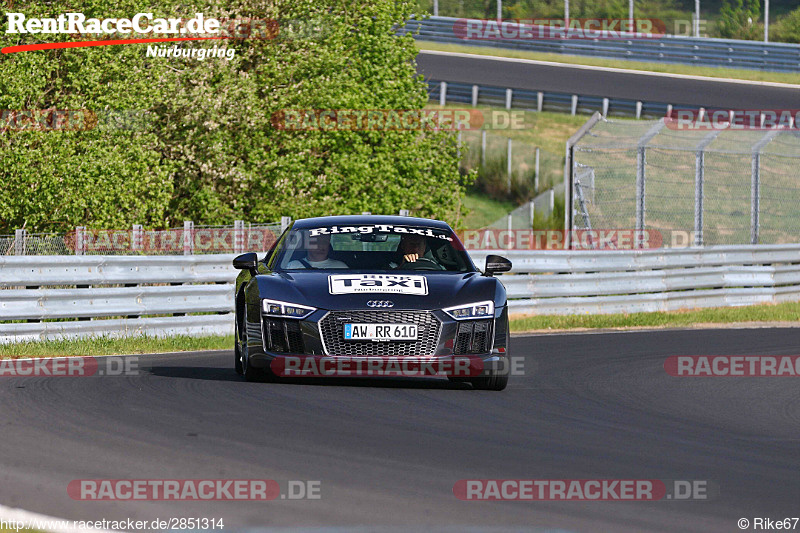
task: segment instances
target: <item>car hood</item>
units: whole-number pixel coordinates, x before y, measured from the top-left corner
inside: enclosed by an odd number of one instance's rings
[[[291,302],[328,310],[359,309],[368,309],[367,302],[373,300],[390,300],[393,304],[393,309],[437,309],[481,301],[491,300],[497,305],[505,305],[505,292],[500,283],[494,278],[482,276],[477,272],[464,273],[409,271],[394,273],[358,271],[339,272],[329,270],[305,272],[282,272],[256,276],[261,297]],[[400,276],[413,276],[409,279],[403,278],[404,283],[393,282],[385,284],[385,275]],[[371,292],[350,292],[343,294],[331,294],[335,292],[355,290],[354,285],[358,285],[358,290],[367,290]],[[365,287],[361,285],[361,279],[370,280]],[[391,290],[402,290],[408,293],[387,292]],[[332,280],[330,276],[344,276]],[[408,288],[396,288],[398,284]],[[414,291],[420,294],[409,294]]]

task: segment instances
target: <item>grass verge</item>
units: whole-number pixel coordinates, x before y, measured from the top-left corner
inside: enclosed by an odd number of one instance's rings
[[[147,336],[116,338],[102,336],[79,339],[72,339],[41,341],[29,341],[7,344],[0,344],[0,358],[22,358],[60,356],[88,356],[157,353],[225,349],[232,349],[234,340],[233,335],[225,336],[214,336],[194,337],[183,335],[168,337],[155,337]]]
[[[779,303],[727,308],[716,308],[686,311],[603,315],[544,315],[512,319],[510,324],[512,332],[539,331],[568,331],[574,329],[632,328],[641,327],[689,327],[701,324],[800,322],[800,302]],[[113,355],[229,349],[233,347],[233,335],[196,337],[180,336],[161,338],[144,336],[123,338],[98,337],[70,340],[34,341],[0,345],[0,359],[57,356],[80,356]]]
[[[793,84],[800,84],[800,73],[786,73],[741,69],[706,67],[687,65],[654,63],[635,61],[597,58],[593,57],[531,52],[489,47],[439,43],[417,40],[416,45],[419,50],[426,50],[465,53],[490,56],[516,58],[603,67],[697,76],[702,76],[716,78],[727,78],[754,81],[763,81]]]
[[[796,322],[800,320],[800,302],[779,303],[727,308],[714,308],[688,311],[662,312],[604,315],[570,315],[564,316],[546,315],[512,319],[510,325],[512,332],[518,332],[538,330],[567,330],[579,328],[591,329],[637,327],[683,327],[701,324],[720,324],[770,322]]]
[[[469,229],[484,227],[494,222],[504,216],[517,206],[508,201],[496,200],[486,195],[476,192],[467,192],[463,200],[463,205],[469,210],[469,214],[463,219],[462,226]]]

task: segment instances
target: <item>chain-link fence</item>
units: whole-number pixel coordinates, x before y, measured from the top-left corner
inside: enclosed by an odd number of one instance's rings
[[[485,130],[464,130],[459,133],[459,138],[467,149],[462,153],[461,164],[463,169],[478,169],[477,186],[493,197],[506,198],[519,203],[526,202],[556,184],[560,184],[560,173],[563,163],[563,155],[549,152],[521,139],[516,139]]]
[[[572,195],[566,223],[575,229],[604,229],[617,228],[661,231],[663,235],[682,236],[685,245],[744,244],[771,244],[797,242],[800,238],[800,179],[800,133],[795,129],[679,129],[663,119],[655,121],[612,121],[595,116],[590,122],[590,127],[572,139],[571,166]]]

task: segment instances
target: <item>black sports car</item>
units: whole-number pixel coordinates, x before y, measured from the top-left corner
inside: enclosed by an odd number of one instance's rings
[[[509,271],[512,263],[500,256],[488,256],[483,274],[476,268],[452,229],[444,222],[411,217],[362,215],[321,217],[294,221],[261,261],[254,252],[236,256],[232,265],[241,271],[236,280],[235,305],[236,326],[235,367],[248,380],[267,380],[286,375],[283,371],[299,361],[326,362],[328,369],[344,368],[341,363],[412,362],[429,365],[433,361],[453,381],[469,382],[476,389],[503,390],[508,381],[508,314],[505,288],[492,274]]]

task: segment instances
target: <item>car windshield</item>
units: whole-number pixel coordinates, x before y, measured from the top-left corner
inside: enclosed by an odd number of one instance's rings
[[[276,257],[277,268],[281,270],[297,270],[322,269],[387,271],[400,270],[413,270],[437,272],[466,272],[475,270],[458,238],[448,229],[420,226],[405,226],[389,224],[368,224],[355,226],[329,226],[292,230],[282,239]]]

